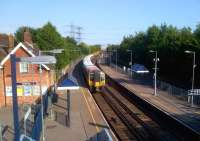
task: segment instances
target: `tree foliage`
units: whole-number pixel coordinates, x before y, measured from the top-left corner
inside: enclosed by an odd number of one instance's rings
[[[61,35],[57,30],[55,26],[53,26],[49,21],[48,23],[43,26],[43,27],[35,29],[30,27],[23,26],[18,28],[16,32],[15,33],[15,37],[18,43],[19,42],[23,42],[23,34],[26,28],[27,29],[28,27],[30,34],[31,32],[32,39],[33,41],[40,50],[45,50],[45,51],[54,49],[58,49],[60,48],[64,49],[63,53],[56,55],[57,61],[56,67],[59,69],[63,68],[64,67],[73,60],[83,55],[84,55],[95,52],[100,50],[101,46],[99,45],[88,45],[84,43],[82,43],[78,44],[75,39],[72,38],[67,36],[68,37],[62,37]]]
[[[128,66],[128,63],[130,60],[126,50],[128,49],[133,51],[133,59],[135,63],[140,63],[146,65],[151,71],[153,67],[153,57],[155,56],[148,51],[153,50],[157,50],[160,61],[158,65],[159,69],[159,77],[169,82],[180,86],[189,88],[191,84],[192,68],[192,64],[193,58],[192,54],[186,54],[185,51],[186,50],[196,51],[196,64],[197,62],[195,82],[197,88],[200,86],[200,59],[199,55],[200,51],[200,23],[196,28],[193,33],[190,27],[186,27],[179,29],[171,25],[163,24],[159,26],[154,25],[148,28],[146,32],[135,33],[135,35],[130,35],[124,38],[120,45],[109,45],[108,49],[118,48],[120,64]]]

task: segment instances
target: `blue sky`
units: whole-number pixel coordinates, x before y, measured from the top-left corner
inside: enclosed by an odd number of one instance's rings
[[[134,34],[136,32],[140,31],[144,31],[150,26],[154,24],[159,25],[163,23],[171,24],[180,28],[184,26],[188,26],[194,29],[197,24],[200,23],[200,0],[1,0],[0,5],[0,32],[7,33],[14,33],[18,27],[25,25],[33,27],[40,27],[49,21],[56,26],[59,32],[64,36],[69,35],[69,29],[68,25],[72,23],[79,26],[83,27],[83,41],[90,44],[98,44],[119,43],[122,39],[124,35]]]

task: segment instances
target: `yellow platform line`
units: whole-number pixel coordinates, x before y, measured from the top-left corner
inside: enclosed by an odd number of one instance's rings
[[[94,123],[97,124],[96,120],[95,120],[91,109],[90,108],[89,104],[85,95],[86,95],[82,87],[81,90],[83,94],[87,107],[91,116]],[[101,131],[100,130],[99,127],[95,125],[97,132]]]

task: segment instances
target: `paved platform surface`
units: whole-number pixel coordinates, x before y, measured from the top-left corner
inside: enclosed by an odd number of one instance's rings
[[[83,141],[90,140],[91,138],[96,136],[100,131],[104,129],[108,129],[109,132],[113,138],[113,140],[115,140],[111,130],[110,130],[108,125],[103,117],[103,116],[97,106],[92,96],[89,92],[87,88],[82,84],[80,80],[78,80],[78,84],[79,84],[80,88],[79,90],[70,90],[70,104],[71,102],[70,108],[71,106],[70,113],[70,127],[67,123],[68,119],[67,112],[67,96],[66,92],[61,92],[61,93],[58,91],[59,94],[57,103],[54,104],[52,109],[53,109],[54,120],[47,118],[45,122],[46,126],[46,140],[49,141],[63,141],[67,140],[74,141]],[[69,77],[75,81],[77,81],[73,76],[73,72],[71,72],[69,76]],[[76,71],[76,73],[78,78],[81,78],[79,77],[80,71],[78,75]]]
[[[3,126],[3,132],[4,136],[3,137],[3,141],[12,141],[14,138],[14,131],[13,116],[13,110],[12,106],[8,106],[6,107],[1,107],[0,110],[0,121]],[[23,110],[22,106],[19,106],[19,120],[22,121],[24,113]],[[24,126],[21,124],[23,124],[21,121],[20,126]]]
[[[160,90],[158,90],[158,96],[154,96],[154,90],[152,86],[143,85],[136,83],[129,77],[125,74],[118,72],[119,71],[116,72],[115,68],[110,67],[106,65],[100,65],[100,66],[104,72],[123,86],[130,90],[131,91],[138,96],[142,98],[153,105],[161,109],[167,113],[180,120],[186,124],[191,127],[199,133],[200,133],[200,107],[197,106],[193,107],[185,101],[178,99],[177,98],[173,96],[168,94],[167,92]]]
[[[73,141],[88,141],[96,136],[100,132],[104,129],[108,130],[112,137],[113,141],[117,140],[113,134],[95,102],[92,96],[87,89],[82,83],[83,80],[78,80],[71,74],[74,72],[70,72],[69,78],[73,80],[80,85],[79,90],[70,90],[70,125],[66,123],[69,119],[68,120],[68,115],[67,108],[68,110],[67,101],[67,96],[66,92],[58,92],[58,102],[54,103],[51,109],[48,116],[45,120],[45,137],[46,141],[64,141],[68,140]],[[4,141],[12,141],[14,136],[13,123],[12,107],[4,107],[0,109],[0,122],[7,126],[6,130],[4,132]],[[24,114],[21,106],[19,112],[20,120],[22,120]],[[76,77],[81,79],[80,75],[80,71],[79,69],[74,73],[78,75]],[[23,121],[20,125],[23,126]],[[52,116],[51,117],[51,112],[52,111]]]

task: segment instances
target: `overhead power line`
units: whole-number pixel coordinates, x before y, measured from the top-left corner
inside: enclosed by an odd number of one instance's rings
[[[83,32],[82,34],[83,27],[74,25],[75,24],[69,24],[71,25],[67,25],[70,29],[69,28],[70,37],[74,39],[79,43],[80,43],[82,39],[82,36]]]

